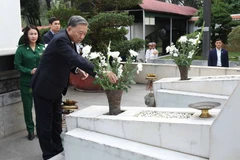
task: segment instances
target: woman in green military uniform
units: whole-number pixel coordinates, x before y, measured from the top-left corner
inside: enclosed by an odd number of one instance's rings
[[[45,48],[43,44],[40,44],[40,35],[38,30],[36,26],[30,25],[25,28],[24,35],[23,34],[24,40],[24,44],[18,46],[18,47],[15,54],[14,63],[15,69],[16,69],[21,72],[20,81],[20,88],[22,101],[23,103],[24,115],[26,126],[28,133],[28,139],[33,141],[34,137],[34,124],[32,116],[32,110],[33,102],[32,91],[29,84],[32,76],[35,72],[39,63],[41,55],[43,52]]]

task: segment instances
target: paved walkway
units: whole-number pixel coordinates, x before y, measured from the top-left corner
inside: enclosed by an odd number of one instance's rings
[[[32,141],[27,140],[27,133],[28,132],[24,131],[16,134],[3,139],[0,139],[0,160],[42,160],[41,155],[42,154],[40,148],[37,137]],[[78,102],[79,109],[82,109],[92,105],[108,105],[106,96],[104,92],[93,93],[87,92],[77,91],[71,86],[70,85],[67,95],[62,99],[64,100],[68,98],[69,99],[77,100]],[[121,103],[122,106],[142,107],[146,107],[146,106],[144,102],[144,96],[150,92],[145,90],[146,85],[142,85],[138,84],[132,86],[132,89],[129,89],[129,92],[124,92],[123,95]]]

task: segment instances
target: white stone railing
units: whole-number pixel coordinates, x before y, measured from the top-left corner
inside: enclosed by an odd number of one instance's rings
[[[146,74],[152,73],[156,74],[157,78],[157,80],[160,79],[165,78],[176,77],[180,77],[178,67],[174,64],[165,64],[147,63],[143,63],[143,71],[142,71],[138,74],[137,74],[135,79],[136,83],[145,84],[147,83],[146,76]],[[240,68],[234,68],[228,67],[230,68],[222,67],[218,67],[198,66],[194,66],[192,64],[188,73],[189,77],[206,76],[228,75],[240,75]]]

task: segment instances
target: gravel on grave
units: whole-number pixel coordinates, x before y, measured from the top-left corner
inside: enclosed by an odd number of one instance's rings
[[[162,118],[173,118],[182,119],[186,119],[190,118],[193,114],[194,113],[188,113],[172,112],[165,112],[145,110],[146,111],[141,111],[141,112],[133,116],[136,117],[147,117]]]

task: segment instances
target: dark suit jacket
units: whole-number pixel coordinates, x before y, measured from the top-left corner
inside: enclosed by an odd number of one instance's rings
[[[50,30],[46,33],[45,33],[42,39],[42,43],[45,44],[49,44],[49,43],[52,39],[54,36]]]
[[[208,66],[217,66],[217,57],[218,59],[217,55],[217,51],[215,47],[214,49],[212,49],[209,53],[208,62]],[[229,67],[229,64],[228,51],[224,49],[221,49],[221,59],[222,67]]]
[[[48,45],[41,58],[41,60],[36,72],[32,78],[30,84],[32,88],[34,93],[47,99],[51,99],[53,100],[62,94],[65,96],[71,69],[74,67],[79,67],[81,69],[85,71],[90,75],[94,77],[96,72],[93,72],[94,66],[91,62],[84,58],[75,51],[72,43],[68,36],[67,31],[57,33]],[[75,68],[73,69],[75,72]]]

